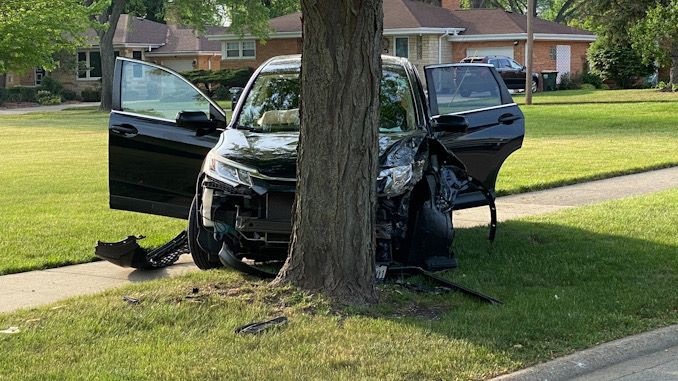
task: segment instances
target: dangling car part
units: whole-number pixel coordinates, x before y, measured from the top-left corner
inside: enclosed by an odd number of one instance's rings
[[[137,242],[146,236],[129,236],[125,239],[118,242],[110,243],[98,241],[95,250],[95,255],[100,258],[122,267],[127,267],[139,269],[149,269],[166,267],[175,263],[182,254],[188,253],[187,238],[186,231],[182,231],[179,235],[155,250],[148,252],[139,246]]]
[[[182,77],[171,70],[146,62],[120,58],[116,61],[113,106],[109,123],[109,166],[111,207],[188,219],[188,245],[195,263],[202,269],[255,262],[285,261],[289,244],[296,178],[297,145],[299,138],[299,56],[284,56],[270,59],[254,73],[236,106],[227,126],[224,111]],[[456,266],[456,260],[450,247],[454,234],[451,218],[451,210],[489,204],[492,217],[490,239],[494,238],[495,228],[494,187],[499,169],[506,158],[521,146],[524,130],[524,117],[492,65],[472,64],[435,65],[425,68],[427,93],[414,66],[406,60],[383,56],[380,101],[378,198],[376,213],[377,262],[381,264],[416,266],[437,270]],[[470,95],[463,98],[459,93],[472,88]]]

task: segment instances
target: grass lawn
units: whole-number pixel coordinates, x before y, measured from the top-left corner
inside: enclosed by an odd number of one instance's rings
[[[97,240],[117,241],[131,234],[149,236],[140,243],[147,247],[156,247],[172,237],[185,227],[185,222],[180,220],[112,210],[108,209],[107,148],[107,115],[92,109],[70,109],[59,112],[6,116],[0,116],[0,274],[4,274],[90,261],[94,259],[93,248]],[[509,157],[499,175],[498,190],[502,194],[538,189],[674,165],[678,165],[678,97],[675,101],[570,105],[547,105],[524,107],[527,123],[527,133],[523,148]],[[592,99],[616,95],[621,99],[643,99],[644,95],[667,97],[675,94],[641,91],[607,91],[591,92],[588,96]],[[579,97],[581,92],[562,92],[535,94],[535,103],[542,97]]]
[[[526,118],[526,135],[523,147],[508,158],[498,176],[497,190],[499,194],[509,194],[541,189],[678,165],[678,93],[661,93],[654,90],[621,90],[617,91],[566,91],[542,92],[534,95],[532,106],[521,106]],[[523,103],[524,96],[518,95],[513,97],[519,104]]]
[[[292,379],[345,380],[368,379],[401,380],[482,379],[616,338],[678,322],[678,238],[674,230],[678,223],[678,189],[503,223],[496,244],[486,243],[486,228],[460,229],[455,243],[461,267],[444,273],[446,277],[505,301],[503,307],[490,306],[459,293],[439,295],[415,294],[391,284],[380,286],[381,305],[365,310],[335,310],[321,297],[307,295],[291,289],[272,289],[264,284],[230,270],[195,273],[179,278],[131,285],[94,296],[65,300],[56,305],[0,315],[0,328],[19,327],[20,333],[0,336],[0,379],[13,380],[69,379],[200,380],[231,379],[235,380]],[[288,316],[290,324],[256,336],[234,335],[234,327],[280,315]],[[138,305],[129,304],[121,298],[128,295],[142,299]]]
[[[5,116],[0,117],[0,274],[17,272],[91,261],[94,257],[94,246],[98,240],[117,241],[131,235],[148,235],[140,244],[146,246],[159,246],[185,228],[185,221],[136,213],[110,210],[108,206],[108,166],[107,131],[108,115],[94,110],[69,109],[60,112]]]

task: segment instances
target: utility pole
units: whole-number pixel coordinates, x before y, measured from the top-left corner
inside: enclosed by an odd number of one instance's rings
[[[535,0],[528,0],[527,15],[527,43],[526,72],[525,105],[532,105],[532,88],[533,80],[532,76],[533,66],[533,20],[535,12]]]

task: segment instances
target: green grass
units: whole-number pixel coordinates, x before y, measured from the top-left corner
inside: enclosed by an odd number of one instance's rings
[[[0,315],[0,328],[19,327],[20,333],[0,336],[0,379],[15,380],[66,379],[212,380],[313,379],[352,380],[360,379],[465,380],[486,378],[619,337],[678,322],[678,238],[673,230],[678,224],[678,189],[654,194],[502,223],[495,244],[486,243],[486,228],[460,229],[455,244],[461,267],[443,274],[450,279],[505,301],[502,307],[494,307],[458,293],[435,296],[412,293],[391,284],[380,286],[381,305],[366,310],[335,310],[321,297],[308,295],[290,288],[275,289],[230,270],[195,273],[184,277],[127,286],[94,296],[65,300],[56,305]],[[234,327],[280,315],[288,316],[290,324],[256,336],[233,335]],[[143,299],[137,306],[122,301],[125,294]]]
[[[535,94],[533,106],[522,106],[526,121],[526,134],[523,147],[508,158],[498,176],[497,190],[500,195],[536,190],[678,165],[678,94],[657,92],[653,90],[622,90],[616,91],[560,91]],[[523,96],[513,96],[518,101],[522,100]],[[585,102],[580,105],[573,102]]]
[[[0,119],[0,223],[0,274],[17,272],[91,261],[94,257],[94,247],[97,240],[116,241],[131,235],[146,235],[150,238],[141,241],[142,246],[151,247],[159,246],[185,228],[186,221],[134,213],[110,210],[108,206],[107,141],[107,114],[92,110],[69,109],[62,112],[5,116]]]

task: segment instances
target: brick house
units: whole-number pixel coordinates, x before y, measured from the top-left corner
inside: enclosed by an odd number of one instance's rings
[[[181,27],[159,23],[124,14],[119,19],[113,42],[116,56],[122,56],[154,62],[180,72],[195,69],[220,69],[221,43],[217,41],[210,41],[204,35],[196,36],[191,28]],[[50,76],[62,82],[66,88],[73,90],[79,93],[83,90],[100,89],[101,64],[98,41],[94,31],[90,31],[91,47],[78,49],[76,58],[80,65],[89,69],[78,73],[76,69],[67,69],[59,68],[49,73]],[[8,73],[6,81],[6,87],[39,85],[41,79],[46,73],[41,68],[21,75]],[[226,28],[220,27],[208,27],[207,34],[214,34],[223,33]]]
[[[443,63],[458,62],[467,56],[502,55],[511,57],[520,63],[524,63],[526,54],[527,26],[527,16],[498,9],[459,10],[459,0],[442,0],[442,7],[411,0],[383,0],[384,28],[382,45],[384,53],[408,58],[420,71],[424,65]],[[295,13],[271,19],[269,25],[276,32],[264,43],[250,35],[240,38],[233,34],[208,35],[207,39],[221,42],[221,68],[256,67],[272,56],[301,53],[301,13]],[[533,58],[534,72],[557,70],[561,73],[581,73],[586,62],[586,52],[591,42],[595,41],[595,35],[591,32],[540,19],[534,19],[534,53]]]

